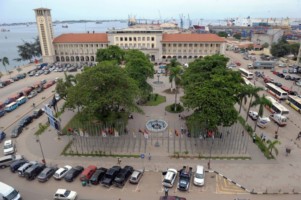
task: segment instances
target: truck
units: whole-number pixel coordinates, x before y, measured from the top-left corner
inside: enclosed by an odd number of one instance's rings
[[[179,180],[177,188],[180,190],[184,191],[188,191],[189,189],[190,184],[190,180],[192,176],[192,167],[186,168],[188,167],[184,166],[183,167],[180,171],[179,176]]]
[[[274,121],[274,122],[278,124],[278,126],[282,126],[280,127],[286,126],[287,122],[287,117],[277,113],[273,113],[275,114],[271,114],[269,117],[270,119]]]
[[[254,61],[253,64],[253,68],[256,69],[273,69],[275,67],[276,63],[275,61]]]

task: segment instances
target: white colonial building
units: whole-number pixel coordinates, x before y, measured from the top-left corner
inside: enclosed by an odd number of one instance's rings
[[[111,30],[105,33],[97,33],[93,32],[87,33],[79,33],[63,34],[55,38],[53,36],[51,17],[49,9],[39,8],[40,9],[35,9],[43,57],[43,62],[66,62],[70,63],[87,62],[96,62],[96,53],[98,49],[106,48],[110,45],[116,45],[123,49],[138,49],[150,56],[150,59],[155,62],[168,61],[169,59],[176,58],[179,62],[186,63],[193,60],[193,59],[215,54],[224,54],[226,41],[222,38],[214,34],[179,33],[169,33],[162,30],[156,30],[144,28],[131,28],[119,30]]]

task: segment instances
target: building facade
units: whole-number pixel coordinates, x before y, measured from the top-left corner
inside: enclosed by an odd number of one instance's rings
[[[165,62],[175,57],[180,63],[186,63],[198,58],[215,54],[224,54],[226,45],[226,41],[222,38],[214,34],[180,33],[167,33],[163,30],[158,30],[135,28],[131,28],[119,30],[111,30],[105,33],[77,33],[63,34],[53,39],[52,23],[51,20],[50,10],[41,8],[42,9],[35,9],[38,26],[43,58],[43,61],[51,63],[56,61],[66,63],[95,62],[97,50],[106,48],[110,45],[116,45],[123,49],[136,49],[140,50],[149,56],[150,60],[154,62]]]
[[[55,61],[55,55],[53,43],[53,30],[51,14],[50,9],[44,8],[37,8],[39,9],[34,9],[36,18],[37,26],[38,29],[40,42],[43,60],[44,62],[48,62],[51,63]]]

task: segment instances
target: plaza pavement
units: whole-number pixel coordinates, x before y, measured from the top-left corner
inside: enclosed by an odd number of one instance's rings
[[[283,145],[278,146],[279,154],[275,160],[267,160],[260,151],[257,146],[253,145],[251,138],[249,138],[248,149],[249,155],[253,158],[250,160],[211,160],[211,169],[220,173],[241,185],[251,191],[262,193],[262,192],[275,193],[288,193],[301,192],[301,188],[300,184],[301,178],[301,167],[300,156],[301,151],[299,147],[300,143],[293,141],[292,146],[293,150],[289,156],[285,156],[285,144],[290,142],[288,138],[280,137],[279,139]],[[60,154],[69,140],[66,136],[60,136],[59,140],[55,129],[49,128],[39,137],[47,164],[59,165],[60,166],[67,164],[73,165],[80,164],[86,166],[89,164],[95,164],[98,166],[110,167],[117,164],[117,158],[107,157],[83,157],[61,156]],[[138,168],[144,167],[150,171],[163,171],[170,167],[180,169],[184,165],[188,165],[193,167],[199,164],[203,165],[207,168],[208,159],[178,159],[169,157],[172,153],[169,154],[164,150],[159,147],[152,146],[148,144],[147,148],[147,152],[151,152],[152,160],[137,158],[122,158],[122,165],[128,164]],[[145,106],[143,108],[145,115],[134,113],[134,120],[129,120],[128,127],[130,131],[134,131],[144,127],[147,120],[151,118],[157,117],[173,123],[169,125],[179,130],[181,126],[185,125],[183,120],[179,119],[178,114],[165,113],[164,107],[174,102],[174,95],[163,93],[166,98],[166,102],[155,107]],[[17,145],[19,153],[24,155],[28,160],[42,160],[41,151],[39,145],[36,141],[36,137],[33,135],[37,127],[30,126],[21,136]],[[161,94],[166,89],[170,87],[170,83],[168,83],[168,78],[161,75],[159,80],[164,82],[162,85],[154,85],[154,92]],[[71,119],[74,114],[72,111],[67,110],[61,115],[62,127]],[[157,77],[150,82],[156,81]],[[183,114],[189,114],[185,111]],[[245,116],[245,112],[241,115]]]

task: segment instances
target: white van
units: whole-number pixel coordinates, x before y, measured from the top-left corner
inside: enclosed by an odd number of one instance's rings
[[[23,156],[21,155],[6,155],[8,156],[1,157],[0,160],[0,168],[4,168],[10,166],[10,164],[16,160],[24,159],[23,158]]]
[[[22,199],[21,196],[17,190],[16,190],[12,187],[2,182],[0,182],[0,199],[9,200],[20,200]]]
[[[193,181],[194,185],[199,186],[203,186],[205,182],[204,179],[205,181],[205,176],[204,167],[200,165],[197,165],[196,167],[196,171],[194,175],[194,179]]]

